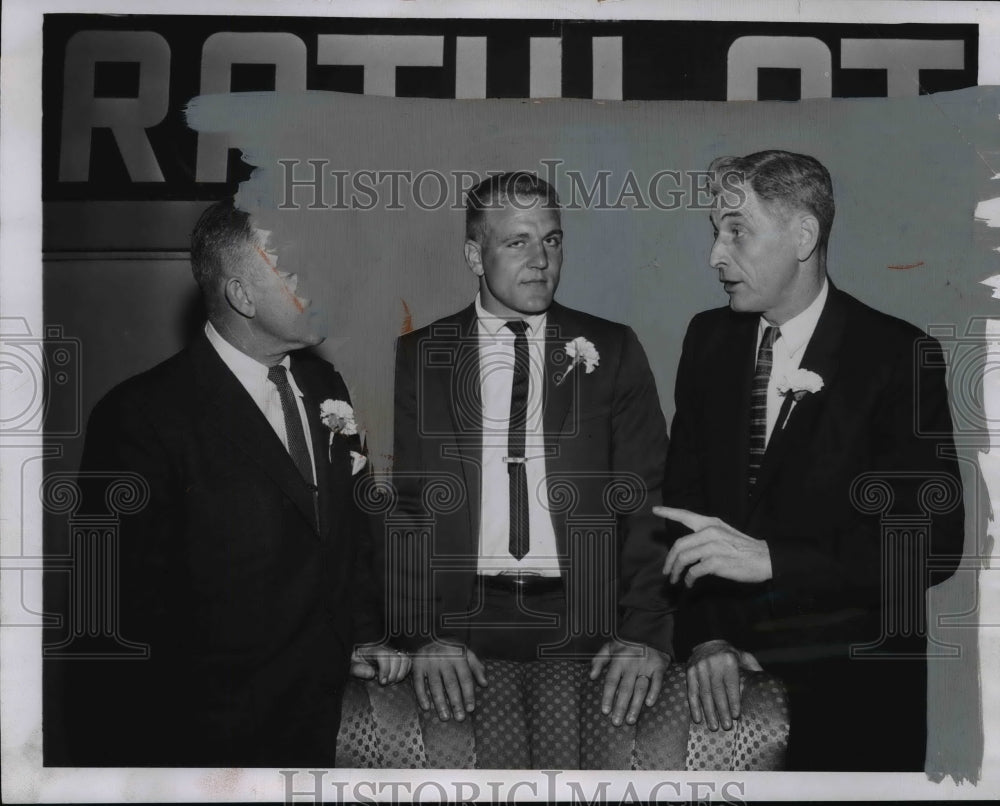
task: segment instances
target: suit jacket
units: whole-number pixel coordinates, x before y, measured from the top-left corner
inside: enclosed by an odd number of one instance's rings
[[[317,497],[254,402],[203,335],[187,349],[154,368],[121,384],[98,403],[89,421],[81,469],[85,511],[102,509],[105,484],[89,484],[87,473],[133,471],[148,482],[150,502],[142,511],[122,518],[119,529],[120,625],[124,639],[149,644],[151,657],[146,661],[73,663],[66,712],[70,729],[68,763],[114,765],[333,765],[341,697],[353,644],[381,637],[377,603],[370,600],[369,532],[354,503],[349,443],[341,436],[328,443],[329,432],[319,419],[320,403],[326,399],[349,400],[344,382],[330,364],[304,352],[291,355],[291,371],[302,392],[310,426],[318,483]]]
[[[867,307],[833,286],[800,366],[822,376],[824,387],[784,409],[766,449],[754,490],[748,494],[749,413],[759,317],[717,308],[694,317],[686,335],[675,389],[676,403],[664,493],[666,503],[717,517],[750,536],[768,541],[774,577],[767,583],[745,584],[704,577],[685,595],[677,620],[678,647],[683,655],[705,640],[724,639],[755,654],[764,666],[787,677],[792,693],[793,750],[797,717],[821,706],[837,724],[855,723],[867,736],[885,738],[880,731],[893,721],[884,708],[914,723],[914,733],[924,737],[926,627],[923,596],[927,587],[952,573],[961,555],[964,537],[962,500],[940,345],[915,327]],[[851,656],[851,647],[869,646],[868,655],[892,654],[891,660]],[[863,710],[881,697],[883,705],[874,721]]]
[[[671,652],[671,622],[660,569],[665,555],[662,528],[649,511],[659,500],[667,431],[647,358],[630,328],[552,303],[546,321],[544,410],[543,418],[549,503],[567,595],[571,604],[566,650],[589,652],[613,634]],[[395,582],[407,621],[395,630],[414,648],[430,639],[429,632],[465,641],[461,615],[474,609],[480,516],[482,433],[477,319],[474,305],[398,339],[395,390],[394,482],[399,498],[397,514],[402,523],[423,523],[416,529],[396,528],[399,580]],[[593,342],[600,355],[600,365],[589,375],[581,364],[557,383],[567,369],[564,344],[580,335]],[[414,550],[421,528],[430,541],[431,552]]]

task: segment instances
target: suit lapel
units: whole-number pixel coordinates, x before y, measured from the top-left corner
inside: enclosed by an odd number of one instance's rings
[[[727,494],[721,497],[729,500],[730,511],[726,513],[735,522],[741,522],[746,510],[749,445],[749,416],[752,381],[756,362],[758,316],[735,314],[729,332],[717,334],[723,343],[718,367],[700,367],[702,372],[709,373],[714,380],[709,382],[707,421],[713,423],[714,448],[711,452],[715,466],[713,473],[719,472],[722,490],[735,491],[735,495]]]
[[[236,445],[250,461],[258,465],[289,498],[307,521],[317,530],[313,497],[292,459],[271,426],[245,389],[222,360],[203,334],[191,346],[197,392],[206,403],[205,417],[214,422],[216,432]]]
[[[580,372],[575,369],[567,375],[570,364],[565,358],[564,348],[567,341],[574,337],[568,334],[565,319],[565,309],[556,303],[552,303],[546,317],[544,352],[545,356],[543,402],[543,428],[547,443],[558,439],[573,400]]]
[[[846,318],[839,293],[831,283],[826,304],[800,363],[800,367],[818,374],[824,381],[824,388],[817,393],[807,394],[791,408],[783,428],[780,416],[769,441],[751,499],[751,508],[759,500],[763,492],[774,478],[776,470],[793,448],[801,449],[808,444],[808,439],[829,398],[829,390],[839,367],[839,353],[846,326]]]
[[[481,512],[482,409],[478,323],[474,303],[459,313],[453,321],[434,325],[431,335],[436,347],[440,345],[453,351],[454,359],[447,371],[425,373],[437,387],[428,390],[427,401],[445,401],[455,438],[455,446],[443,445],[444,458],[457,459],[463,475],[469,508],[471,544],[473,553],[477,551]]]
[[[296,382],[303,394],[303,401],[314,458],[317,488],[316,515],[318,526],[318,531],[321,536],[328,533],[332,519],[331,494],[335,487],[336,482],[340,481],[331,462],[331,447],[329,437],[330,431],[320,420],[320,408],[323,397],[310,374],[306,370],[302,363],[292,356],[291,369]]]
[[[557,553],[562,558],[568,557],[569,551],[565,509],[552,500],[553,482],[566,469],[560,466],[560,449],[559,444],[566,419],[576,395],[581,370],[576,369],[567,374],[570,365],[564,350],[567,341],[581,333],[569,334],[570,323],[566,322],[566,309],[556,303],[552,303],[546,315],[543,378],[543,436],[545,448],[545,463],[549,497],[549,510],[556,542]],[[568,564],[561,561],[564,580],[568,581]]]

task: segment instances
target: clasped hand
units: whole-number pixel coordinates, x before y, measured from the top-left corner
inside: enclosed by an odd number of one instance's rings
[[[720,725],[726,730],[731,730],[734,720],[739,718],[741,710],[741,670],[762,671],[762,667],[750,652],[741,652],[726,641],[714,640],[700,644],[693,649],[687,664],[687,687],[689,706],[692,719],[695,723],[701,723],[704,719],[711,730],[716,731]]]
[[[642,706],[653,707],[661,690],[664,675],[670,663],[669,656],[647,645],[612,640],[606,643],[596,654],[591,663],[590,678],[595,681],[603,669],[607,667],[601,702],[602,713],[610,717],[614,726],[620,726],[623,720],[631,725],[636,723]]]
[[[766,541],[753,538],[735,529],[718,518],[700,515],[683,509],[657,506],[652,510],[655,515],[681,524],[692,530],[692,534],[677,539],[668,553],[663,569],[672,584],[676,584],[683,573],[685,586],[691,587],[699,577],[711,575],[739,582],[757,583],[772,579],[772,569],[770,553]]]
[[[351,656],[350,674],[361,679],[371,680],[377,677],[380,684],[385,685],[396,683],[404,679],[412,666],[408,653],[395,650],[385,643],[373,643],[356,646]]]
[[[475,707],[475,684],[485,687],[487,683],[484,666],[472,650],[460,644],[434,641],[420,648],[413,656],[413,683],[415,695],[420,708],[427,712],[433,705],[441,720],[446,721],[453,717],[458,721],[463,721],[466,713],[472,712]]]

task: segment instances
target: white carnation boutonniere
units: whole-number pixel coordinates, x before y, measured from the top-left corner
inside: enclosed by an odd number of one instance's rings
[[[799,369],[777,380],[777,392],[784,397],[791,394],[796,402],[800,401],[807,394],[819,392],[824,386],[824,381],[817,373],[804,369]]]
[[[593,343],[583,337],[577,337],[563,345],[570,362],[569,366],[557,381],[557,385],[562,382],[578,364],[583,363],[586,375],[592,373],[599,364],[600,355]]]
[[[332,462],[332,448],[335,438],[339,435],[345,437],[350,437],[358,435],[358,427],[353,407],[347,401],[327,399],[321,403],[320,414],[322,422],[330,431],[328,446],[328,460]],[[351,450],[350,455],[352,463],[352,475],[355,475],[363,469],[368,459],[359,451]]]
[[[777,380],[776,388],[780,396],[784,397],[786,402],[783,407],[784,414],[780,426],[783,430],[787,424],[793,406],[804,398],[806,394],[815,394],[824,388],[824,382],[821,376],[814,372],[804,369],[799,369]]]
[[[353,408],[347,401],[327,399],[321,403],[320,412],[322,421],[330,430],[330,436],[331,442],[335,435],[340,434],[351,436],[357,434],[357,425]]]

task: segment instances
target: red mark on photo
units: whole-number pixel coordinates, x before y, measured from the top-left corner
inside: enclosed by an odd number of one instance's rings
[[[413,324],[412,315],[406,301],[401,299],[401,303],[404,311],[404,316],[400,335],[405,335],[413,330]]]
[[[916,268],[924,265],[924,261],[920,261],[912,264],[899,264],[897,265],[891,264],[886,267],[893,270],[906,270]]]

